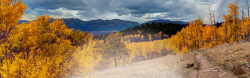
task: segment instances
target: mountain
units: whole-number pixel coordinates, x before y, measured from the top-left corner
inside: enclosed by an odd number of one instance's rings
[[[85,32],[87,31],[92,34],[94,35],[105,34],[113,32],[115,32],[127,29],[127,28],[131,28],[135,26],[139,26],[140,24],[138,22],[128,21],[118,19],[108,20],[104,20],[100,19],[87,21],[83,21],[77,18],[63,18],[63,20],[67,26],[67,27],[71,29],[72,27],[75,32],[77,29],[81,29],[80,30]],[[168,22],[166,23],[181,24],[188,24],[188,22],[176,21],[164,20],[161,19],[157,20],[149,21],[143,24],[155,22],[156,23],[163,23]],[[19,24],[23,23],[24,22],[29,22],[25,20],[19,20]],[[56,19],[52,19],[51,22],[55,20]]]
[[[166,20],[162,19],[157,19],[159,20],[155,20],[149,21],[145,23],[142,24],[153,23],[151,22],[158,23],[167,23],[180,24],[186,25],[190,23],[189,22],[177,21]]]
[[[21,24],[29,21],[23,20],[19,20],[18,23]]]
[[[97,20],[83,21],[79,19],[75,18],[73,18],[67,19],[65,18],[63,19],[68,28],[73,28],[75,30],[79,29],[83,31],[112,31],[116,30],[118,31],[123,30],[127,28],[133,27],[137,25],[139,25],[139,23],[130,21],[126,21],[118,19],[108,20],[103,20],[99,19]],[[19,20],[20,25],[23,22],[28,22],[24,20]]]
[[[139,23],[131,21],[119,20],[121,19],[105,20],[99,19],[97,20],[83,21],[77,18],[68,18],[70,19],[63,18],[64,21],[68,28],[73,28],[74,30],[74,31],[78,29],[83,30],[81,31],[86,31],[90,32],[95,35],[98,34],[104,34],[117,31],[125,30],[125,29],[133,27],[139,25]],[[24,20],[19,20],[19,22],[20,24],[24,22],[29,22]]]

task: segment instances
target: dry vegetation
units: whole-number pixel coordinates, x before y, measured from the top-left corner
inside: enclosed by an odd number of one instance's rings
[[[212,63],[218,66],[219,66],[225,70],[231,72],[238,77],[243,78],[249,78],[250,76],[250,68],[248,67],[247,66],[245,62],[246,61],[250,62],[250,42],[249,40],[247,41],[240,41],[238,44],[235,42],[221,45],[210,48],[203,48],[198,50],[198,52],[200,52]]]

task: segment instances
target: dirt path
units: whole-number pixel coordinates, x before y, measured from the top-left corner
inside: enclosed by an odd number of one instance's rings
[[[187,75],[188,71],[183,67],[190,59],[186,59],[184,56],[184,54],[179,54],[175,55],[170,55],[162,57],[144,61],[138,62],[135,63],[122,66],[114,67],[106,69],[101,71],[97,71],[97,72],[87,76],[87,77],[102,78],[185,78],[186,74]],[[80,76],[73,76],[75,77],[70,77],[73,78],[83,78]]]
[[[179,57],[182,55],[171,55],[163,57],[162,57],[151,60],[144,61],[140,62],[134,63],[130,65],[121,66],[112,68],[102,71],[97,72],[96,74],[97,78],[183,78],[183,77],[180,72],[179,74],[178,72],[182,69],[180,63],[181,58]]]
[[[198,72],[198,78],[238,78],[234,76],[233,76],[227,72],[226,72],[217,66],[212,65],[207,59],[206,61],[206,58],[202,56],[202,54],[198,52],[195,52],[198,54],[195,56],[197,61],[200,65]],[[191,74],[189,74],[189,76],[191,78],[197,78],[197,72],[195,69],[194,72],[193,70]]]

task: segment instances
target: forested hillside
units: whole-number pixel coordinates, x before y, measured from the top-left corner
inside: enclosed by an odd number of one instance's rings
[[[180,24],[166,23],[168,22],[162,23],[157,23],[151,22],[153,23],[142,24],[141,26],[137,26],[130,28],[128,28],[125,30],[120,31],[121,34],[122,32],[122,36],[125,37],[130,37],[128,36],[132,37],[136,35],[140,35],[139,38],[140,36],[141,40],[133,41],[134,42],[143,41],[158,40],[171,37],[173,35],[174,35],[183,28],[186,26],[184,24]],[[94,36],[94,39],[103,39],[108,35],[96,35],[98,36]],[[143,37],[142,39],[141,37],[142,35]]]

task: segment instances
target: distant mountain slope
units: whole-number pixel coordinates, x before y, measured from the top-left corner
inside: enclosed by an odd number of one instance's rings
[[[133,27],[137,25],[139,25],[139,23],[130,21],[126,21],[117,19],[109,20],[100,20],[102,19],[94,20],[86,21],[82,21],[79,19],[64,19],[65,24],[70,28],[78,29],[78,28],[83,31],[112,31],[116,30],[118,31],[123,30],[127,28]]]
[[[167,23],[180,24],[185,24],[183,25],[189,24],[189,22],[177,21],[173,21],[169,20],[157,19],[159,20],[155,20],[149,21],[145,23],[142,24],[153,23],[151,22],[158,23]]]
[[[73,18],[69,18],[71,19],[63,19],[68,28],[73,28],[75,30],[79,29],[83,31],[114,31],[114,30],[118,31],[123,30],[127,28],[133,27],[139,25],[139,23],[130,21],[126,21],[117,19],[109,20],[103,20],[99,19],[97,20],[83,21],[79,19]],[[26,22],[28,21],[23,20],[19,20],[19,23]]]
[[[29,21],[23,20],[19,20],[18,23],[21,24]]]
[[[155,20],[149,21],[145,23],[142,24],[153,23],[153,22],[156,23],[169,23],[176,24],[189,25],[190,22],[176,21],[167,20],[161,19],[157,19],[159,20]],[[223,22],[218,22],[215,24],[217,27],[221,26],[222,23],[225,23]],[[206,26],[208,24],[203,24],[203,26]]]

